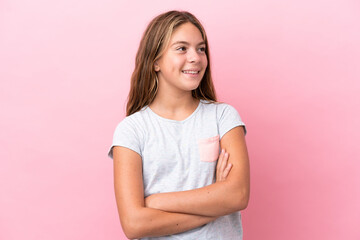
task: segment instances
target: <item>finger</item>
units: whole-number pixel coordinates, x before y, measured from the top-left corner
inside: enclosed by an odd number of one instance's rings
[[[228,155],[229,154],[224,151],[224,153],[222,159],[221,166],[220,164],[218,172],[219,178],[218,177],[219,181],[223,181],[224,180],[223,175],[223,173],[227,165]]]
[[[219,171],[222,160],[223,151],[221,151],[221,152],[218,159],[216,167],[216,181],[218,181],[220,177],[220,171]]]
[[[221,176],[222,174],[220,168],[221,170],[221,166],[223,161],[224,154],[225,152],[223,148],[222,150],[219,157],[216,168],[216,181],[220,181],[221,180]]]
[[[220,169],[220,167],[223,161],[223,157],[225,152],[223,148],[218,159],[216,170],[219,171]]]
[[[223,170],[222,179],[225,180],[229,173],[232,168],[232,164],[230,163],[228,163],[228,164],[224,171]]]
[[[229,153],[225,152],[223,158],[222,163],[220,167],[220,172],[222,173],[224,170],[227,164],[228,158],[228,154]]]

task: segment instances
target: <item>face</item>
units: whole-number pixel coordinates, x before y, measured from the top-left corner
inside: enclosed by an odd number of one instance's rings
[[[170,90],[190,92],[198,87],[205,72],[207,65],[207,57],[205,51],[206,47],[200,31],[191,23],[185,23],[176,28],[171,37],[169,44],[165,50],[164,54],[157,61],[154,66],[158,76],[159,82],[159,91],[163,91]]]

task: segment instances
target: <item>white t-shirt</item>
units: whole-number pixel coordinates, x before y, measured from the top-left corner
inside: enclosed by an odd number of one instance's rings
[[[225,103],[211,103],[201,99],[198,107],[189,117],[181,121],[166,119],[156,114],[147,106],[135,113],[124,118],[117,126],[115,130],[112,144],[108,154],[112,159],[112,146],[122,146],[128,148],[138,153],[142,159],[144,191],[145,197],[156,193],[182,191],[204,187],[213,183],[215,174],[217,160],[220,152],[220,146],[219,142],[223,135],[233,128],[239,126],[243,126],[246,134],[246,128],[235,108]],[[219,240],[242,239],[243,232],[240,211],[218,218],[214,221],[200,227],[181,233],[169,236],[146,238],[142,239],[202,239],[206,240],[213,239]]]

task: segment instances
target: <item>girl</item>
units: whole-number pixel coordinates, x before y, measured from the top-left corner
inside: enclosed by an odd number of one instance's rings
[[[150,22],[143,36],[137,53],[135,68],[131,78],[131,86],[127,106],[127,116],[116,127],[109,155],[114,161],[114,181],[116,200],[122,228],[128,238],[155,239],[227,239],[242,239],[241,210],[247,207],[249,196],[249,161],[244,137],[246,133],[245,126],[236,110],[230,105],[217,102],[211,76],[209,46],[204,29],[200,22],[189,12],[169,11],[158,16]]]

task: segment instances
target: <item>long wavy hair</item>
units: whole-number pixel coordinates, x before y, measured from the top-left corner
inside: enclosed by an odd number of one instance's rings
[[[158,82],[157,75],[154,68],[154,64],[163,54],[168,45],[173,32],[176,28],[185,23],[189,22],[198,28],[206,45],[205,53],[206,53],[208,64],[203,77],[198,87],[194,90],[192,90],[192,96],[196,99],[208,100],[211,102],[216,102],[216,95],[211,75],[209,46],[204,28],[198,19],[193,15],[186,11],[170,11],[159,15],[152,20],[147,27],[142,37],[139,48],[136,55],[135,68],[131,77],[131,84],[126,109],[126,115],[128,116],[140,110],[145,106],[151,104],[155,98],[158,87]]]

